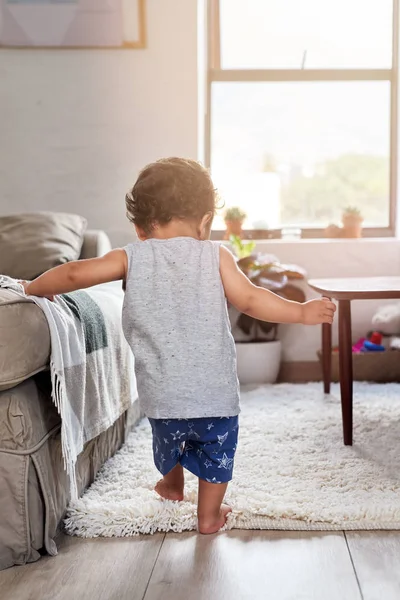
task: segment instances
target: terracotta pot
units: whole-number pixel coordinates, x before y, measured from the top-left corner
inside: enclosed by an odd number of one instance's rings
[[[229,240],[230,236],[233,235],[240,237],[242,237],[243,231],[242,233],[242,229],[243,221],[225,221],[226,227],[226,232],[224,238],[224,239]]]
[[[361,217],[350,215],[343,215],[342,219],[343,227],[343,237],[348,238],[362,238],[362,228],[363,220]]]
[[[331,224],[324,231],[325,237],[333,239],[334,238],[339,238],[343,237],[342,234],[343,233],[342,228],[338,227],[337,225]]]

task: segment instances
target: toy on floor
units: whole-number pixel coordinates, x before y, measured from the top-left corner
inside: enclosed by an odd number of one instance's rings
[[[372,319],[373,331],[369,332],[366,336],[359,339],[352,347],[352,352],[356,354],[367,352],[383,352],[387,350],[400,350],[400,303],[380,307]],[[335,347],[331,350],[335,353],[338,353],[338,347]]]
[[[366,338],[361,338],[354,344],[352,349],[353,353],[370,352],[382,352],[386,350],[385,346],[383,344],[383,337],[381,333],[377,332],[373,332],[368,334]]]
[[[400,350],[400,303],[381,306],[372,318],[372,324],[375,330],[381,334],[381,339],[380,343],[382,344],[382,338],[386,342],[388,347],[393,350]]]
[[[352,349],[353,353],[359,353],[361,352],[365,342],[366,340],[367,342],[366,338],[361,338],[353,345]]]
[[[367,352],[383,352],[386,350],[385,346],[384,346],[380,344],[376,344],[368,340],[364,342],[364,343],[362,351]]]

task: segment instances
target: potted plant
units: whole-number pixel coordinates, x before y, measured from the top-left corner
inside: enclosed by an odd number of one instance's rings
[[[240,383],[273,383],[277,381],[281,360],[281,343],[278,339],[278,324],[261,321],[243,313],[239,315],[231,306],[230,311],[233,334],[236,342],[238,375]],[[242,271],[254,284],[269,290],[287,299],[299,302],[305,302],[306,298],[303,290],[292,282],[305,279],[305,271],[298,266],[281,264],[275,256],[258,253],[254,253],[255,243],[251,242],[244,243],[238,236],[232,236],[230,240],[236,255],[238,266]]]
[[[355,207],[346,207],[342,215],[343,233],[343,237],[348,238],[362,238],[362,228],[363,218],[359,209]]]
[[[236,236],[240,238],[242,235],[242,226],[247,216],[245,212],[238,207],[230,207],[225,212],[224,219],[226,226],[226,231],[224,239],[229,240],[232,235]]]

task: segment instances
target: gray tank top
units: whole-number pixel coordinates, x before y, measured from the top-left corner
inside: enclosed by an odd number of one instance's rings
[[[227,309],[227,305],[219,270],[219,245],[210,241],[201,241],[188,237],[177,237],[165,240],[153,239],[130,244],[124,249],[128,258],[128,269],[122,318],[123,332],[134,354],[139,397],[142,409],[147,417],[160,419],[236,416],[239,412],[239,388],[236,371],[236,354]]]

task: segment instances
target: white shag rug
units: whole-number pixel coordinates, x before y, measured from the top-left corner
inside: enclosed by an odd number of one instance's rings
[[[321,384],[283,385],[265,386],[243,392],[239,442],[236,458],[233,482],[229,485],[226,500],[233,508],[226,528],[308,530],[400,529],[400,385],[355,384],[354,413],[354,447],[343,446],[339,388],[335,385],[331,396],[324,396]],[[94,483],[84,496],[70,506],[65,523],[66,533],[83,537],[112,536],[128,536],[165,531],[179,532],[196,529],[197,482],[191,474],[187,474],[185,500],[181,503],[161,500],[152,488],[160,476],[153,465],[150,428],[146,421],[142,421],[131,434],[122,449],[104,465]]]

